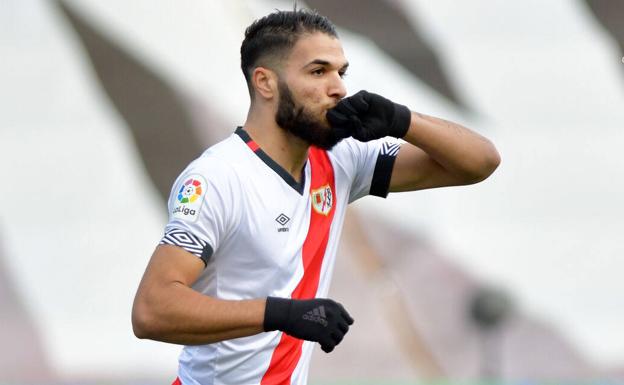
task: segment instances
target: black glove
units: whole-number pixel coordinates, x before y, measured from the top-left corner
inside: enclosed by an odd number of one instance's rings
[[[323,351],[329,353],[341,342],[349,327],[354,321],[341,304],[329,299],[322,298],[305,300],[297,300],[273,297],[267,297],[264,320],[264,331],[280,330],[294,337],[305,340],[319,342]]]
[[[334,129],[351,131],[351,136],[358,140],[364,142],[388,136],[399,138],[404,137],[408,130],[411,120],[411,111],[405,106],[393,102],[379,95],[362,90],[352,96],[344,98],[332,109],[327,112],[327,118],[330,124]]]

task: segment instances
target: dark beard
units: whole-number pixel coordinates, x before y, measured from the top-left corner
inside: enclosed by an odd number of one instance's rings
[[[303,106],[297,107],[289,88],[283,81],[278,82],[279,94],[279,99],[278,110],[275,117],[276,123],[282,128],[303,140],[311,145],[327,150],[331,148],[344,138],[337,135],[335,130],[325,125],[305,110]]]

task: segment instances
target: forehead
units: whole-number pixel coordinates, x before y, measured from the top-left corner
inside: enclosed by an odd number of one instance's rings
[[[347,62],[340,41],[336,38],[321,32],[310,34],[305,34],[299,38],[293,47],[288,58],[288,66],[295,66],[299,68],[315,60],[321,60],[329,62],[332,65],[340,67]]]

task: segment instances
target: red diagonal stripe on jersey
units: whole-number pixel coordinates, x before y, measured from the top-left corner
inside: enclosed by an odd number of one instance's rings
[[[311,191],[328,184],[334,196],[332,200],[333,206],[328,215],[319,214],[311,207],[311,216],[309,230],[303,245],[302,258],[304,273],[302,278],[290,297],[296,299],[308,299],[315,298],[319,283],[322,264],[328,242],[330,229],[336,207],[334,174],[331,162],[326,151],[311,146],[309,153],[309,158],[311,169],[311,180],[310,187]],[[283,333],[281,339],[274,351],[268,368],[261,381],[261,385],[290,385],[291,376],[301,357],[303,341]]]

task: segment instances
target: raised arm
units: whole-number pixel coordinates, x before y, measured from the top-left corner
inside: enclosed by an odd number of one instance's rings
[[[142,279],[136,294],[132,311],[132,324],[135,335],[139,338],[146,338],[165,342],[188,345],[206,344],[223,340],[253,335],[264,331],[263,327],[266,299],[231,301],[216,299],[193,290],[191,286],[197,279],[204,268],[203,261],[181,248],[169,245],[159,245],[153,254]]]
[[[500,157],[495,147],[489,140],[473,131],[456,123],[418,113],[412,112],[408,131],[402,139],[412,145],[403,145],[396,159],[391,178],[390,187],[390,192],[409,191],[446,186],[473,184],[482,181],[492,174],[500,162]]]
[[[327,113],[327,119],[339,135],[350,135],[361,141],[368,141],[389,136],[403,139],[409,143],[401,148],[395,162],[391,177],[390,192],[409,191],[446,186],[471,184],[484,180],[496,169],[500,162],[500,157],[494,145],[486,138],[456,123],[410,111],[407,107],[393,102],[379,95],[365,91],[360,91],[354,95],[341,100],[336,107]]]

